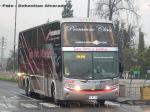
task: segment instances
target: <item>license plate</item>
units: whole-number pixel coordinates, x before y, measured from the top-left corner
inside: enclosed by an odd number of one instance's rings
[[[91,100],[93,100],[97,99],[97,96],[89,96],[90,101]]]

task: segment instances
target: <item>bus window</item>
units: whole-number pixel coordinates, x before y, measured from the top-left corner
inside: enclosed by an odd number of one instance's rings
[[[113,28],[112,24],[108,23],[64,23],[62,29],[63,46],[94,46],[116,46],[116,40],[113,32]]]

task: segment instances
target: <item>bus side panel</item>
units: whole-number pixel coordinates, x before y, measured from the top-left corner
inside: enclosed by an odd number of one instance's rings
[[[31,77],[31,85],[33,89],[33,91],[37,91],[39,93],[43,93],[49,97],[50,91],[49,87],[50,88],[52,80],[58,80],[59,83],[62,79],[61,72],[61,48],[60,29],[60,23],[56,22],[58,23],[48,24],[26,31],[22,32],[19,35],[18,54],[18,67],[19,72],[25,73]],[[24,88],[23,86],[23,82],[24,84],[23,77],[19,79],[18,80],[20,87]],[[53,75],[55,74],[56,76]]]

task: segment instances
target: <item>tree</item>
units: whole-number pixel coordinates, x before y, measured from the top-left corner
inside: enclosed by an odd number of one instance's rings
[[[102,17],[107,18],[110,20],[112,20],[114,15],[120,15],[122,11],[127,11],[129,15],[130,12],[136,15],[137,16],[135,5],[133,5],[133,1],[135,0],[100,0],[97,2],[97,6],[96,9],[98,13],[98,15]]]
[[[145,70],[149,70],[148,69],[150,70],[150,45],[149,48],[146,49],[145,54],[145,60],[144,64]],[[148,74],[147,77],[147,79],[150,79],[150,74]],[[146,73],[147,75],[147,71],[145,71]]]
[[[146,59],[145,55],[145,51],[144,40],[144,34],[141,30],[141,27],[139,30],[139,38],[138,51],[137,53],[138,63],[141,67],[142,69],[142,74],[144,73],[145,65],[145,60],[146,62],[145,58]]]
[[[64,9],[62,13],[62,18],[74,17],[73,16],[73,11],[72,7],[71,0],[66,0],[66,6],[65,4]]]
[[[122,64],[123,70],[130,71],[130,68],[135,65],[136,65],[137,58],[136,57],[136,50],[132,47],[134,42],[133,38],[135,35],[134,31],[135,27],[134,28],[131,24],[126,27],[125,28],[125,23],[121,23],[118,21],[116,21],[114,25],[115,35],[118,38],[117,42],[118,40],[119,52],[119,59],[121,66]]]
[[[134,32],[136,27],[135,27],[130,24],[126,27],[128,28],[125,28],[125,23],[121,23],[118,21],[116,21],[114,25],[115,34],[118,39],[118,42],[120,50],[124,48],[129,48],[134,45],[134,41],[133,37],[135,36],[135,32]]]
[[[131,67],[136,65],[137,61],[136,56],[136,50],[133,48],[124,48],[122,51],[122,61],[124,69],[124,70],[129,71],[130,71],[130,69]]]
[[[15,70],[16,72],[17,68],[17,51],[15,54],[16,56],[15,57],[16,59],[14,61],[14,51],[10,51],[10,54],[11,52],[9,59],[8,57],[6,69],[7,71],[11,71]]]
[[[144,34],[141,30],[141,27],[139,30],[139,39],[138,50],[139,52],[143,52],[145,48],[144,41]]]
[[[145,68],[149,68],[150,70],[150,45],[149,48],[146,49],[145,56],[145,62],[144,65],[145,63]]]
[[[128,28],[124,31],[124,47],[129,48],[133,46],[134,45],[134,41],[133,37],[135,36],[135,28],[137,27],[135,27],[130,24],[126,27]]]

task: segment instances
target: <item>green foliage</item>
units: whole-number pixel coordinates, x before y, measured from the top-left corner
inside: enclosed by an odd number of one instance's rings
[[[139,30],[139,39],[138,50],[139,52],[143,52],[145,48],[144,41],[144,34],[141,30],[141,27]]]
[[[17,51],[15,54],[15,61],[14,58],[14,52],[12,51],[10,51],[11,54],[7,61],[7,65],[6,69],[7,71],[11,71],[15,70],[16,72],[17,68]]]
[[[136,50],[132,48],[124,48],[122,51],[122,61],[124,68],[125,71],[130,71],[131,67],[136,65],[137,63],[136,54]]]
[[[118,39],[119,47],[120,49],[127,48],[131,48],[131,45],[132,47],[134,42],[133,38],[135,35],[135,29],[136,27],[131,25],[131,24],[126,27],[128,28],[125,27],[125,23],[121,23],[118,21],[116,21],[114,25],[115,35],[116,35]]]
[[[145,68],[150,68],[150,45],[149,48],[148,47],[145,51],[144,60],[144,64]]]
[[[126,29],[125,27],[125,23],[120,23],[119,21],[115,21],[117,22],[114,24],[115,35],[117,38],[119,49],[119,58],[120,62],[123,67],[123,70],[125,70],[129,71],[131,66],[133,66],[134,63],[135,65],[136,58],[136,54],[135,56],[136,52],[134,48],[133,50],[133,46],[132,48],[134,42],[133,39],[133,38],[135,35],[134,31],[135,29],[136,28],[131,25],[129,25]]]
[[[16,77],[5,76],[1,76],[0,74],[0,80],[5,81],[16,82]]]
[[[138,63],[137,61],[138,65],[142,66],[141,67],[141,70],[142,74],[141,72],[142,75],[146,73],[145,71],[146,65],[145,64],[148,60],[147,59],[146,52],[144,51],[146,51],[144,43],[144,34],[141,30],[141,27],[139,30],[139,42],[138,46],[137,55]]]
[[[137,71],[141,71],[141,67],[139,66],[132,66],[130,69],[131,72]]]
[[[148,48],[144,48],[144,50],[140,52],[139,51],[138,49],[130,48],[124,48],[122,52],[122,60],[124,61],[122,61],[124,68],[125,71],[129,71],[133,74],[138,72],[133,72],[135,71],[140,71],[140,75],[139,78],[146,78],[146,75],[144,75],[148,73],[146,71],[149,67],[150,69],[150,47]]]
[[[72,7],[71,0],[66,0],[66,6],[65,4],[64,9],[62,13],[62,18],[66,18],[73,17],[73,11]]]

